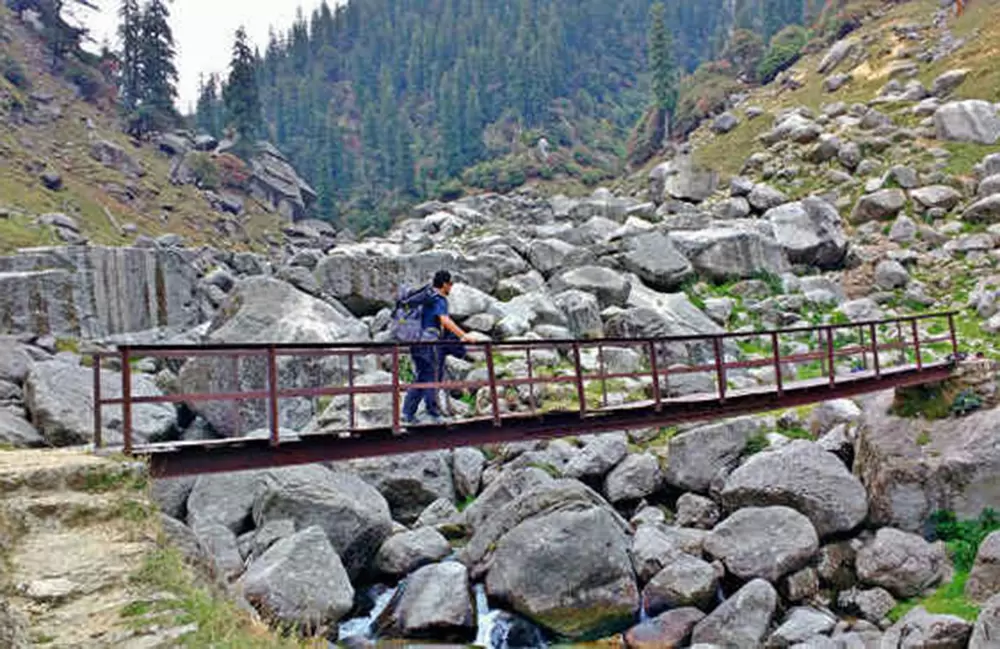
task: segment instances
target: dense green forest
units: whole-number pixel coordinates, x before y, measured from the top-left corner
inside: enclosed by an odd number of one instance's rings
[[[648,52],[652,0],[352,0],[334,10],[324,4],[308,18],[302,14],[286,34],[273,34],[258,62],[258,80],[265,132],[321,193],[317,216],[336,220],[347,214],[364,215],[363,220],[347,219],[356,226],[386,226],[395,206],[425,197],[456,194],[463,184],[504,191],[523,183],[527,177],[566,174],[592,184],[621,171],[628,135],[652,102]],[[689,75],[701,64],[725,55],[735,36],[742,48],[733,55],[763,58],[768,41],[786,25],[814,23],[825,5],[817,0],[667,0],[663,14],[680,74]],[[208,79],[197,119],[202,127],[221,124],[214,115],[225,80]],[[551,153],[547,159],[536,153],[538,138],[545,137]],[[732,68],[721,71],[734,82],[737,74]]]

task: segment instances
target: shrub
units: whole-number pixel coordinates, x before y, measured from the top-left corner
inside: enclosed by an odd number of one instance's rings
[[[236,156],[228,153],[224,153],[216,157],[214,164],[216,168],[218,176],[223,186],[230,188],[241,190],[246,190],[248,186],[251,175],[250,168],[243,160]]]
[[[65,75],[66,79],[76,86],[81,96],[85,101],[92,102],[98,99],[105,91],[105,84],[99,72],[76,61],[72,61],[67,64]]]
[[[439,199],[447,202],[456,200],[464,194],[464,190],[460,181],[454,178],[441,182],[436,189],[436,194]]]
[[[195,179],[198,186],[203,189],[213,190],[219,188],[220,180],[219,170],[210,155],[204,152],[193,152],[188,155],[187,163]]]
[[[662,144],[665,133],[663,112],[653,106],[645,112],[634,127],[627,143],[627,158],[630,165],[641,166],[651,159],[659,149]]]
[[[768,49],[757,69],[758,77],[762,83],[770,83],[777,75],[791,67],[799,58],[803,48],[808,40],[808,35],[805,29],[796,25],[789,25],[773,36]]]
[[[990,533],[1000,529],[1000,518],[994,510],[987,508],[974,520],[959,521],[955,513],[951,511],[939,510],[932,515],[930,520],[934,527],[935,536],[939,539],[945,541],[954,562],[955,567],[958,571],[967,572],[973,567],[976,555],[981,544]]]
[[[702,121],[713,115],[721,112],[727,108],[729,97],[741,89],[741,85],[733,75],[733,68],[727,62],[702,64],[693,74],[683,79],[680,86],[679,101],[671,126],[671,136],[676,138],[690,133],[696,129]]]

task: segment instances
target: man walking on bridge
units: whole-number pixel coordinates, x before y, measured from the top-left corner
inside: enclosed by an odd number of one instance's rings
[[[449,332],[465,343],[472,340],[449,316],[447,296],[450,294],[453,283],[451,274],[445,270],[437,272],[434,276],[431,288],[422,306],[421,321],[422,332],[420,341],[435,341],[442,340],[444,331]],[[443,381],[445,350],[442,345],[414,345],[411,349],[411,354],[415,367],[415,383],[434,383]],[[413,388],[407,391],[403,406],[404,423],[408,425],[416,424],[416,413],[421,401],[424,402],[429,420],[433,423],[441,423],[443,419],[437,404],[437,390],[433,388]]]

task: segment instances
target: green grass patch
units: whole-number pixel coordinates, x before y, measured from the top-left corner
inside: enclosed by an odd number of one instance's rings
[[[746,456],[754,455],[768,448],[770,444],[765,434],[759,433],[748,439],[745,445],[743,453]]]
[[[953,615],[969,621],[975,621],[979,614],[980,608],[965,598],[964,593],[965,585],[969,576],[967,572],[957,572],[951,582],[942,586],[925,598],[913,598],[899,602],[888,614],[889,619],[895,623],[917,606],[922,606],[930,613],[934,614]]]
[[[306,647],[326,647],[324,640],[303,640],[288,632],[277,632],[256,624],[232,602],[196,586],[192,575],[178,551],[170,546],[151,553],[133,579],[136,583],[169,593],[175,597],[173,607],[178,613],[172,623],[182,625],[194,623],[198,629],[178,640],[179,646],[195,648],[211,647],[215,649],[302,649]]]

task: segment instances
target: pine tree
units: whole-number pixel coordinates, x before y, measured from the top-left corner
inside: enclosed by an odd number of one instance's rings
[[[141,22],[141,16],[137,0],[123,0],[119,10],[120,23],[118,28],[118,32],[122,47],[120,58],[121,62],[119,82],[119,96],[123,112],[128,116],[135,112],[141,99],[141,68],[140,64]]]
[[[236,33],[230,68],[230,75],[223,92],[228,122],[234,129],[238,137],[238,147],[241,154],[245,157],[250,155],[253,146],[261,130],[261,108],[256,75],[256,61],[255,56],[248,43],[245,29],[241,26]]]
[[[677,79],[677,70],[674,57],[672,37],[664,19],[665,9],[662,2],[657,2],[650,9],[649,52],[649,64],[652,77],[653,95],[656,106],[665,113],[668,119],[673,113],[676,107],[678,98]]]
[[[203,77],[199,85],[199,94],[196,111],[196,125],[200,130],[216,137],[221,136],[220,125],[218,90],[218,80],[216,74],[211,74],[206,82]]]
[[[140,56],[141,100],[140,113],[143,132],[163,129],[176,123],[178,117],[173,103],[177,95],[176,84],[178,75],[174,62],[175,53],[173,37],[169,22],[169,11],[164,0],[150,0],[141,16]]]

